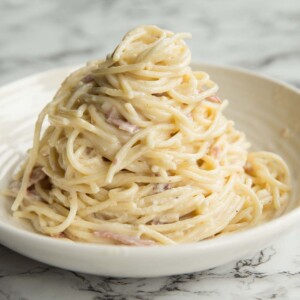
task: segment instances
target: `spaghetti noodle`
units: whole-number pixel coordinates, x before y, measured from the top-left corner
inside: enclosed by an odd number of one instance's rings
[[[249,145],[243,133],[236,130],[233,123],[222,114],[228,102],[217,97],[218,86],[203,72],[190,69],[191,53],[183,39],[191,37],[186,33],[175,34],[154,26],[141,26],[127,33],[114,52],[103,61],[93,61],[70,75],[63,83],[52,101],[40,113],[35,128],[33,146],[25,163],[10,184],[9,194],[15,198],[12,208],[15,217],[28,219],[37,231],[46,235],[80,241],[107,244],[140,245],[166,245],[195,242],[218,235],[248,228],[280,214],[288,201],[289,191],[289,171],[283,160],[277,155],[267,152],[248,152]],[[42,135],[40,130],[47,116],[50,124]]]

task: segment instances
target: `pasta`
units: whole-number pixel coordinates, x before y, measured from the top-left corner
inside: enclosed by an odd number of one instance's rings
[[[54,237],[93,243],[141,246],[189,243],[245,229],[275,217],[282,213],[288,201],[290,187],[288,166],[278,155],[268,152],[248,152],[249,145],[243,133],[236,130],[233,122],[223,115],[223,111],[228,104],[227,100],[222,101],[217,95],[218,87],[205,72],[193,71],[190,66],[191,54],[184,40],[191,37],[187,32],[177,34],[152,26],[141,26],[127,33],[119,45],[105,60],[93,61],[71,74],[63,83],[52,101],[41,112],[36,123],[32,148],[25,163],[16,174],[8,189],[8,194],[15,198],[12,207],[13,215],[30,221],[37,232]],[[42,135],[42,126],[47,118],[49,125]]]

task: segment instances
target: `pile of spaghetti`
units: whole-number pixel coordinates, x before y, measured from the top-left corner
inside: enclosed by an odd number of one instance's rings
[[[62,84],[54,99],[40,113],[35,129],[33,146],[26,161],[9,186],[9,194],[15,198],[12,208],[15,217],[28,219],[37,231],[46,235],[78,241],[107,244],[140,245],[166,245],[195,242],[222,234],[245,229],[280,214],[288,201],[289,191],[289,171],[283,160],[277,155],[267,152],[248,152],[249,145],[243,133],[236,130],[233,123],[222,114],[228,102],[217,97],[218,87],[205,72],[191,70],[191,54],[184,40],[191,34],[183,33],[176,34],[153,26],[141,26],[127,33],[114,52],[103,61],[93,61],[70,75]],[[41,128],[47,118],[50,124],[42,135]]]

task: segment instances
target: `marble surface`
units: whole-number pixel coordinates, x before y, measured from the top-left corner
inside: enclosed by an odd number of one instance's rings
[[[294,0],[277,1],[273,0],[255,0],[249,1],[231,0],[227,1],[217,0],[208,1],[174,0],[140,1],[136,0],[76,1],[0,0],[0,85],[30,74],[64,65],[77,64],[98,57],[102,57],[112,49],[127,30],[139,24],[155,24],[176,31],[191,31],[194,39],[189,42],[195,61],[242,66],[286,81],[300,88],[300,1]],[[93,276],[57,269],[26,258],[0,246],[0,300],[9,299],[66,299],[193,299],[300,299],[300,229],[296,229],[261,251],[248,256],[242,260],[215,269],[193,274],[151,279],[118,279]]]

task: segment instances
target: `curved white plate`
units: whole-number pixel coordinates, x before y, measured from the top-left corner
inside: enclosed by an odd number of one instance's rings
[[[170,275],[198,271],[214,267],[239,258],[250,252],[258,250],[295,224],[300,221],[300,209],[298,208],[300,159],[298,159],[300,151],[300,95],[299,91],[285,84],[240,69],[208,65],[194,65],[195,69],[207,71],[220,87],[220,97],[230,99],[230,104],[225,113],[236,122],[237,127],[246,132],[248,138],[256,149],[271,150],[281,155],[288,163],[292,173],[293,181],[293,193],[289,208],[285,215],[275,220],[247,231],[200,242],[195,244],[160,247],[144,247],[110,246],[69,242],[42,236],[32,231],[31,226],[24,221],[13,219],[10,212],[11,201],[1,196],[0,201],[0,243],[18,252],[35,259],[55,266],[72,270],[101,275],[135,277]],[[68,67],[35,75],[15,82],[0,89],[0,188],[5,188],[15,168],[24,157],[26,149],[30,148],[33,134],[33,128],[38,113],[47,102],[49,102],[62,81],[75,67]]]

